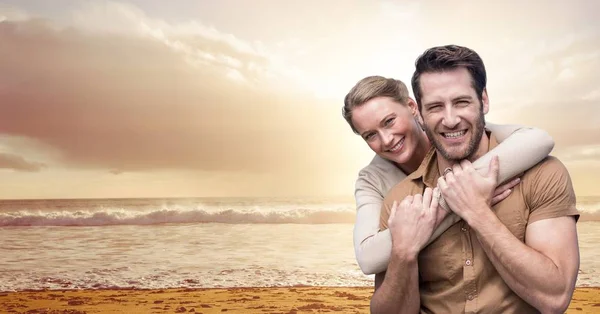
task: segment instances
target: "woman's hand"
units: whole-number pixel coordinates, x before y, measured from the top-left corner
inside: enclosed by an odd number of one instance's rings
[[[491,205],[493,206],[495,205],[506,198],[511,194],[512,190],[513,187],[520,183],[520,178],[516,178],[496,188],[494,192],[494,195],[491,201]]]
[[[436,220],[440,219],[438,204],[440,194],[438,189],[426,188],[423,195],[417,194],[413,196],[408,196],[398,204],[395,200],[393,203],[388,223],[392,238],[393,250],[407,255],[413,257],[417,255],[429,240],[434,230],[436,224]]]

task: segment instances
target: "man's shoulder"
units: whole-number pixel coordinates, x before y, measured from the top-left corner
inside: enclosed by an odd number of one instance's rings
[[[564,175],[569,176],[568,170],[564,164],[557,158],[551,155],[549,155],[531,168],[525,172],[524,177],[534,178],[537,180],[543,180],[550,179],[554,177]]]
[[[557,158],[552,156],[548,156],[533,167],[524,174],[521,182],[524,199],[528,207],[530,212],[528,220],[530,224],[539,220],[564,216],[575,216],[578,220],[579,214],[576,205],[576,197],[572,181],[568,171],[564,164]]]

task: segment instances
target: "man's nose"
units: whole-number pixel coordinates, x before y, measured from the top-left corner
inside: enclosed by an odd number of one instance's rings
[[[450,128],[450,129],[455,127],[459,124],[460,120],[460,118],[456,113],[452,106],[447,106],[447,107],[444,112],[444,115],[442,123],[445,127]]]

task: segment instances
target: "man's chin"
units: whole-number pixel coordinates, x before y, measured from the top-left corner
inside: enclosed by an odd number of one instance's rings
[[[466,151],[466,150],[449,149],[443,148],[438,148],[438,152],[446,159],[450,161],[459,161],[465,159],[469,157]]]

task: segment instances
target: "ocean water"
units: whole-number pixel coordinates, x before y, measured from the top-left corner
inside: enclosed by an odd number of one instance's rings
[[[322,286],[373,286],[373,276],[364,276],[356,263],[352,242],[352,233],[355,209],[352,201],[337,199],[129,199],[0,201],[0,292],[33,289],[59,289],[204,287],[287,286],[301,285]],[[600,286],[600,220],[600,197],[578,198],[578,206],[583,212],[578,228],[581,253],[581,268],[577,286]]]

